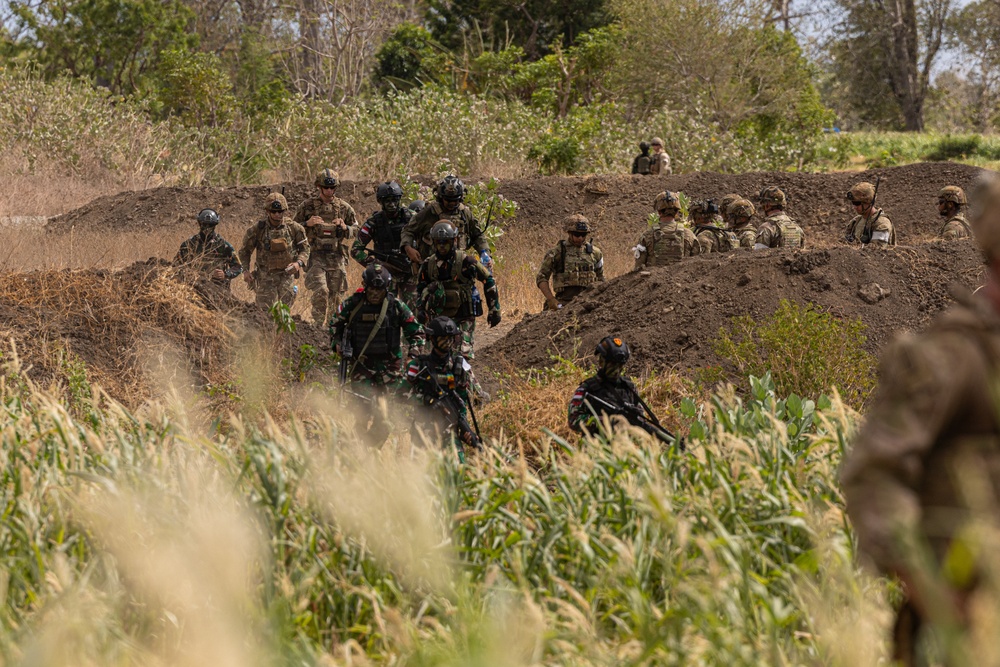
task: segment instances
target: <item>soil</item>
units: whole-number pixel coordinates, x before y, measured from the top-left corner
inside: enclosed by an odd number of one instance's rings
[[[952,301],[951,292],[954,284],[975,288],[981,283],[983,264],[979,251],[972,241],[946,243],[932,242],[911,247],[863,252],[849,247],[794,251],[742,251],[691,258],[677,265],[628,274],[591,289],[560,310],[526,316],[509,334],[477,356],[477,362],[492,368],[528,368],[552,365],[554,356],[575,359],[589,356],[601,338],[614,333],[625,339],[633,351],[633,371],[670,368],[687,371],[725,364],[713,351],[712,342],[733,317],[748,315],[759,321],[773,313],[783,298],[800,304],[813,303],[843,318],[860,318],[868,328],[864,347],[874,354],[897,333],[919,329]]]

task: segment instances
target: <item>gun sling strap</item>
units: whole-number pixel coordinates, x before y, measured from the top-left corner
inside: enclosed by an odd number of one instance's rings
[[[349,370],[352,376],[357,365],[364,355],[374,338],[378,333],[386,317],[387,312],[390,299],[388,293],[383,300],[381,309],[378,317],[373,327],[360,352],[354,356],[354,362]],[[362,300],[351,313],[347,324],[348,328],[365,302]]]

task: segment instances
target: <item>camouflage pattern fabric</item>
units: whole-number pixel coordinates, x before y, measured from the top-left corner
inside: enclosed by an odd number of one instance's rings
[[[633,249],[635,260],[634,270],[639,270],[646,267],[664,266],[678,262],[683,258],[700,254],[701,246],[691,230],[674,221],[669,223],[659,223],[655,224],[641,236],[639,242]]]
[[[595,396],[608,402],[620,406],[626,404],[636,405],[638,401],[638,393],[633,382],[626,377],[622,376],[614,380],[609,380],[603,377],[602,373],[598,373],[583,382],[574,393],[568,406],[568,423],[571,429],[578,432],[585,432],[598,421],[592,413],[586,401],[587,396]],[[594,407],[599,418],[604,412]]]
[[[605,282],[603,252],[597,246],[591,246],[591,252],[587,252],[587,245],[576,247],[565,240],[561,240],[557,246],[546,253],[536,277],[536,285],[552,281],[553,292],[559,301],[566,303],[584,288],[596,282]],[[573,291],[569,288],[581,288]]]
[[[232,245],[214,230],[210,234],[204,235],[200,232],[186,240],[182,243],[173,263],[178,265],[189,266],[214,282],[227,285],[233,279],[237,277],[243,272],[243,268]],[[223,270],[225,277],[221,280],[210,278],[210,274],[217,269]]]
[[[273,226],[266,220],[259,221],[246,230],[239,252],[239,261],[244,268],[250,266],[251,255],[254,255],[254,288],[256,292],[256,304],[263,308],[268,308],[279,300],[290,307],[295,299],[293,288],[296,278],[285,270],[286,265],[297,261],[300,265],[306,265],[309,259],[310,251],[304,228],[286,216],[278,226]],[[284,249],[278,250],[279,244]]]
[[[462,354],[470,360],[474,358],[474,336],[476,315],[473,310],[472,289],[477,281],[482,283],[487,308],[492,312],[501,310],[495,279],[483,265],[473,257],[453,252],[450,257],[442,260],[435,255],[427,258],[421,266],[418,276],[418,313],[420,321],[427,322],[438,316],[446,316],[452,318],[462,331]]]
[[[938,236],[944,240],[957,240],[971,238],[971,228],[963,213],[958,213],[950,218],[943,226]]]
[[[328,315],[335,312],[347,289],[347,276],[346,269],[349,252],[348,241],[357,236],[358,230],[355,210],[346,202],[334,196],[330,203],[324,203],[320,197],[313,197],[304,201],[295,212],[294,220],[305,227],[311,250],[310,260],[306,268],[305,285],[310,292],[311,315],[314,322],[326,322]],[[321,217],[326,225],[332,225],[334,220],[342,219],[347,227],[345,233],[338,230],[332,233],[336,236],[326,236],[323,232],[325,225],[306,225],[307,221],[314,216]]]
[[[456,212],[448,213],[443,211],[440,202],[434,201],[429,204],[416,215],[403,229],[401,235],[401,246],[411,246],[417,249],[422,258],[426,259],[433,254],[433,246],[429,242],[429,233],[434,224],[442,218],[448,218],[458,230],[458,249],[474,248],[478,254],[490,248],[478,221],[473,214],[470,208],[460,203]]]
[[[732,229],[738,239],[740,247],[752,249],[755,244],[757,236],[757,230],[749,223],[740,227],[736,227]]]
[[[881,246],[896,246],[896,234],[893,225],[881,208],[872,213],[872,220],[869,226],[871,233],[871,239],[870,244]],[[867,223],[865,217],[857,215],[848,224],[846,232],[847,237],[853,239],[853,243],[862,243],[862,236]]]
[[[384,213],[379,211],[370,216],[360,228],[351,249],[351,256],[364,267],[371,261],[376,261],[367,246],[372,243],[375,251],[395,259],[391,263],[383,259],[376,260],[388,269],[393,278],[393,291],[413,310],[416,306],[416,276],[410,260],[400,249],[402,229],[413,219],[414,213],[406,207],[401,207],[397,221],[387,221]]]
[[[650,174],[655,175],[667,175],[672,174],[670,156],[664,151],[658,152],[660,153],[651,154]]]
[[[468,420],[468,405],[470,401],[471,375],[471,368],[465,358],[457,352],[444,356],[432,352],[412,359],[407,365],[406,379],[410,387],[410,396],[419,406],[416,423],[423,432],[429,435],[440,433],[456,440],[458,439],[457,429],[446,423],[439,412],[429,407],[433,390],[429,383],[418,378],[425,368],[436,379],[439,386],[446,389],[453,388],[461,401],[459,408],[462,415]]]
[[[806,244],[806,236],[801,227],[785,213],[781,212],[766,218],[757,233],[754,247],[758,249],[779,247],[788,248],[803,248]]]

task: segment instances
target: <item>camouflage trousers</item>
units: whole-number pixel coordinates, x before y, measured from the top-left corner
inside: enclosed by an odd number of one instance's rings
[[[393,431],[405,431],[410,421],[409,410],[405,407],[402,369],[401,362],[383,364],[374,372],[363,369],[356,369],[351,375],[347,389],[350,394],[351,412],[354,418],[355,430],[359,438],[371,446],[380,447]]]
[[[346,259],[332,252],[311,256],[305,278],[305,287],[310,290],[311,312],[313,321],[317,323],[326,323],[330,317],[336,313],[347,289]]]
[[[281,301],[290,308],[294,303],[296,297],[295,278],[292,274],[282,271],[270,272],[258,271],[255,278],[254,285],[256,295],[255,304],[262,309],[269,309],[276,301]]]
[[[403,274],[397,271],[391,270],[393,281],[393,289],[398,299],[402,300],[412,311],[416,312],[417,308],[417,278],[411,273]]]
[[[461,353],[467,360],[472,361],[474,358],[474,334],[476,326],[476,322],[475,318],[458,321],[457,324],[461,333],[461,345],[460,349]]]

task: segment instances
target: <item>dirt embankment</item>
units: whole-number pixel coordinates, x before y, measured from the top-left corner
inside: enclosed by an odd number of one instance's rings
[[[781,299],[818,305],[843,318],[860,318],[867,326],[866,350],[875,353],[898,332],[920,328],[951,302],[949,287],[955,282],[972,288],[980,285],[983,268],[980,252],[970,240],[946,244],[935,242],[891,250],[870,252],[844,247],[803,251],[743,251],[692,258],[677,265],[626,275],[592,289],[561,310],[526,316],[506,337],[483,352],[476,361],[492,368],[510,367],[527,368],[551,365],[554,355],[572,358],[589,356],[600,339],[613,333],[622,336],[633,349],[633,370],[674,368],[688,370],[723,365],[711,347],[719,332],[734,316],[749,315],[760,321],[774,312]]]

